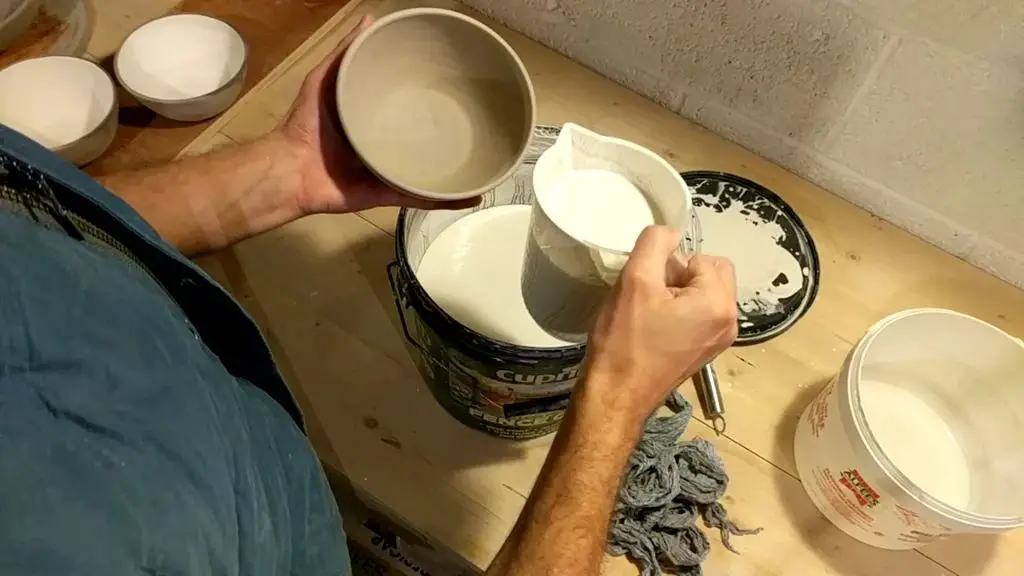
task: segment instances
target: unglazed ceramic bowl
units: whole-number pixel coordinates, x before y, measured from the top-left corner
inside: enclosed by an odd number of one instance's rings
[[[39,13],[42,6],[42,0],[0,0],[0,51],[5,50],[14,44],[33,22]]]
[[[133,31],[117,51],[114,68],[117,78],[124,88],[144,105],[162,116],[179,121],[201,121],[222,113],[237,99],[242,89],[248,60],[248,48],[240,33],[229,24],[210,17],[194,14],[177,14],[152,20]]]
[[[532,84],[520,58],[504,40],[484,24],[457,12],[432,8],[418,8],[394,12],[376,21],[354,41],[340,64],[336,87],[338,111],[344,132],[362,161],[386,183],[410,195],[433,200],[457,200],[477,196],[497,186],[511,175],[526,153],[535,118],[535,99]]]
[[[21,61],[0,71],[0,122],[35,140],[68,161],[77,165],[87,164],[101,155],[110,145],[116,132],[118,107],[115,86],[109,75],[96,64],[80,58],[60,56],[48,56]]]

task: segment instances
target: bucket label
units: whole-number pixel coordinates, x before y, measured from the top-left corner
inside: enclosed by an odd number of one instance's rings
[[[895,515],[907,529],[900,533],[897,537],[901,541],[917,545],[921,545],[945,539],[952,533],[952,529],[941,524],[925,519],[918,513],[900,504],[895,504],[894,509]]]
[[[838,481],[850,491],[861,506],[871,508],[875,506],[879,503],[880,497],[878,493],[865,481],[858,470],[854,469],[843,470]]]
[[[819,492],[827,499],[834,511],[851,523],[869,531],[876,518],[864,509],[870,509],[865,498],[859,492],[850,481],[842,475],[837,475],[829,468],[816,468],[814,470],[815,479]]]
[[[462,405],[499,418],[496,423],[503,423],[516,427],[528,426],[536,418],[524,419],[520,417],[548,412],[564,411],[568,405],[571,388],[575,382],[578,366],[561,370],[556,374],[525,374],[506,369],[493,371],[496,378],[490,378],[486,375],[449,360],[449,385],[453,398]],[[538,384],[525,384],[534,382]]]
[[[525,395],[530,395],[540,393],[546,394],[557,393],[571,389],[578,376],[580,368],[578,365],[564,368],[553,374],[549,373],[533,374],[520,372],[509,369],[495,370],[495,377],[507,387]]]
[[[807,416],[808,422],[811,428],[811,433],[815,438],[819,437],[826,424],[829,413],[829,400],[835,389],[835,381],[833,380],[818,396],[812,403],[807,410]]]
[[[488,423],[508,427],[528,429],[542,427],[550,425],[557,425],[563,418],[565,412],[552,412],[532,414],[510,418],[505,418],[474,409],[470,409],[470,414],[481,419]]]
[[[547,398],[541,398],[508,404],[504,406],[504,413],[507,418],[511,418],[548,412],[563,411],[568,408],[570,398],[570,394],[566,394]]]
[[[414,351],[415,362],[432,393],[447,411],[464,423],[500,437],[511,439],[532,439],[556,431],[568,405],[572,388],[579,377],[580,362],[568,364],[565,360],[556,360],[531,366],[507,363],[495,358],[485,362],[470,356],[445,340],[426,324],[414,309],[405,309],[406,319],[417,342],[421,344],[422,350]]]

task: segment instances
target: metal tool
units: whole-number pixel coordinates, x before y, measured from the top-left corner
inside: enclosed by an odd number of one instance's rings
[[[712,364],[708,363],[701,368],[693,377],[702,400],[705,417],[712,422],[712,427],[718,435],[724,434],[726,427],[725,410],[723,401],[719,387],[717,374]]]

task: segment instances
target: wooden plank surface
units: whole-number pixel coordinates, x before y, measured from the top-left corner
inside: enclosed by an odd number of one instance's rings
[[[240,31],[250,47],[250,58],[243,94],[278,66],[307,38],[314,33],[350,0],[91,0],[95,23],[86,54],[112,72],[112,56],[126,36],[139,25],[155,17],[178,12],[199,13],[222,19]],[[113,144],[106,154],[86,169],[94,176],[171,160],[213,122],[181,123],[161,118],[140,105],[124,90],[119,90],[121,109],[118,132]]]
[[[823,267],[820,298],[795,328],[769,343],[730,350],[717,362],[729,415],[729,435],[716,438],[707,423],[697,419],[686,435],[710,438],[725,460],[731,481],[725,503],[739,524],[765,527],[763,534],[734,540],[742,555],[728,553],[711,533],[713,548],[705,572],[735,576],[1009,575],[1024,565],[1024,531],[1000,536],[963,536],[910,553],[872,549],[842,534],[818,513],[802,490],[793,464],[792,443],[797,417],[820,386],[834,374],[853,344],[874,321],[901,308],[939,305],[972,314],[1017,335],[1024,334],[1024,293],[527,39],[490,22],[521,55],[536,85],[540,123],[556,124],[571,121],[642,144],[660,153],[679,170],[725,170],[758,181],[782,195],[800,214],[817,242]],[[393,259],[394,209],[381,208],[357,215],[311,216],[203,261],[238,297],[264,329],[314,427],[314,444],[328,465],[344,474],[356,488],[420,534],[482,567],[490,561],[519,512],[549,447],[550,438],[515,444],[485,436],[458,424],[436,404],[419,377],[404,344],[383,267]],[[196,151],[217,142],[245,141],[272,129],[287,109],[303,75],[368,11],[382,13],[400,7],[425,4],[455,6],[445,1],[355,0],[345,18],[322,31],[264,85],[197,140]],[[635,569],[622,559],[606,563],[607,574],[635,574]],[[683,392],[695,403],[695,392],[686,385]]]

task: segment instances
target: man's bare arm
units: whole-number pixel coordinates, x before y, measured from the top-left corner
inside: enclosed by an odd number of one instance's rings
[[[607,377],[598,373],[590,373],[579,384],[570,407],[531,495],[513,531],[487,572],[489,576],[533,575],[597,575],[603,557],[609,524],[622,474],[641,432],[642,420],[616,411],[602,399],[599,390],[613,383],[602,381]],[[625,381],[613,384],[629,386]]]
[[[131,172],[117,173],[100,179],[101,183],[132,206],[165,240],[188,256],[216,250],[298,218],[303,213],[299,204],[302,175],[297,149],[278,132],[273,132],[250,143],[228,147],[200,156],[190,157],[161,166]]]
[[[365,17],[358,28],[344,38],[333,52],[307,75],[291,110],[279,128],[256,140],[162,166],[107,176],[100,181],[140,213],[167,241],[189,256],[212,251],[286,223],[307,214],[355,212],[382,205],[407,206],[425,209],[460,209],[477,204],[479,199],[449,202],[428,201],[405,195],[383,184],[360,161],[341,133],[332,111],[334,104],[334,79],[343,53],[355,37],[372,22]]]
[[[592,576],[598,574],[622,473],[642,431],[644,421],[679,383],[734,342],[738,328],[733,267],[727,260],[711,256],[694,256],[684,261],[676,255],[680,232],[654,225],[641,234],[611,298],[605,304],[589,337],[585,373],[574,389],[571,405],[533,490],[513,531],[486,574],[490,576]]]

